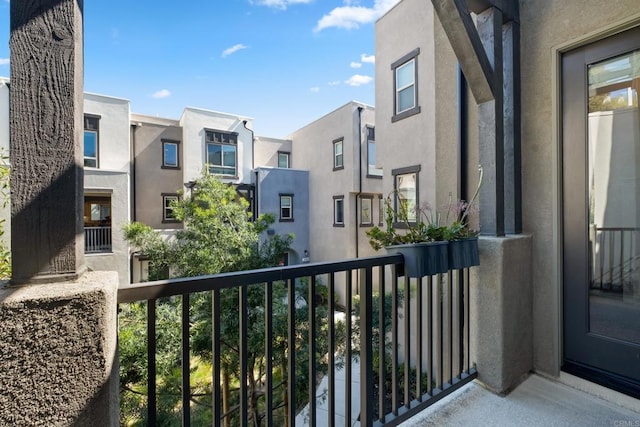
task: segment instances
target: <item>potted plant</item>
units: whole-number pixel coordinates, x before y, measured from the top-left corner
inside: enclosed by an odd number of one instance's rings
[[[402,253],[405,259],[405,269],[408,277],[421,277],[445,272],[451,269],[458,269],[480,264],[477,241],[478,231],[470,228],[467,221],[469,213],[475,208],[475,202],[482,180],[482,168],[479,167],[479,182],[474,195],[469,202],[461,201],[454,202],[452,197],[442,213],[426,205],[415,208],[415,219],[411,221],[408,201],[401,198],[397,192],[392,192],[385,200],[385,229],[375,226],[366,233],[369,238],[370,245],[376,250],[384,248],[390,253]],[[394,209],[392,196],[398,196],[398,209]]]

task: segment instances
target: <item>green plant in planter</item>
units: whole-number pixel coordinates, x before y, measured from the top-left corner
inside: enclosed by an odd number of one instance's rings
[[[470,228],[467,221],[469,215],[475,208],[475,203],[483,178],[483,170],[479,165],[479,179],[477,188],[470,202],[460,201],[454,201],[451,195],[448,205],[444,207],[444,212],[433,210],[428,204],[416,208],[416,221],[409,221],[410,213],[408,200],[404,199],[396,190],[385,198],[385,229],[375,226],[366,232],[371,246],[376,250],[390,246],[403,244],[442,241],[460,240],[477,236],[479,232]],[[398,210],[394,209],[393,198],[398,195]]]

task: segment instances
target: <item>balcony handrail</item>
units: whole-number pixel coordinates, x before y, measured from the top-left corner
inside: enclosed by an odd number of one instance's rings
[[[310,278],[305,292],[309,298],[308,336],[309,378],[316,378],[321,372],[317,369],[316,325],[318,303],[315,299],[317,277],[328,276],[327,295],[335,295],[335,273],[345,273],[346,306],[339,310],[333,298],[328,298],[327,312],[344,311],[353,321],[346,321],[346,343],[344,360],[353,361],[354,351],[358,352],[359,368],[353,368],[350,362],[345,364],[345,421],[349,424],[356,416],[362,426],[395,426],[478,377],[469,357],[469,267],[418,279],[405,279],[401,286],[397,272],[404,270],[404,258],[400,253],[332,262],[321,262],[122,285],[118,288],[118,303],[147,302],[147,362],[148,425],[157,423],[156,386],[156,301],[160,298],[182,296],[181,309],[182,360],[187,362],[182,364],[182,426],[191,426],[190,392],[190,295],[199,292],[212,292],[212,384],[213,424],[220,427],[227,414],[221,412],[221,290],[239,288],[239,378],[247,382],[250,371],[247,361],[248,308],[247,289],[253,285],[264,285],[265,344],[273,340],[273,283],[285,281],[288,301],[296,300],[295,280],[301,278]],[[306,405],[301,413],[297,412],[298,393],[294,391],[297,351],[294,345],[288,348],[286,389],[288,409],[285,415],[292,427],[296,426],[296,418],[304,412],[314,426],[318,410],[316,382],[309,382]],[[328,315],[329,329],[328,347],[321,350],[327,352],[328,402],[329,425],[336,425],[336,321],[333,315]],[[272,344],[266,344],[264,382],[266,390],[263,401],[267,408],[273,408],[273,386]],[[240,425],[247,425],[249,418],[247,389],[240,386],[238,413]],[[297,342],[295,316],[296,304],[289,304],[286,315],[288,324],[287,342]],[[352,297],[354,272],[359,272],[360,311],[356,313]],[[352,322],[359,317],[360,333],[359,346],[353,348]],[[378,375],[379,382],[374,383],[375,372],[386,372],[385,361],[391,363],[391,376]],[[352,387],[353,369],[359,369],[360,388]],[[266,411],[265,426],[274,426],[273,413]],[[360,396],[360,405],[351,406],[352,396]],[[385,320],[388,316],[392,328],[386,331]],[[376,290],[380,292],[377,304],[372,298]],[[374,325],[374,313],[377,309],[378,321]],[[385,308],[385,301],[391,302],[391,309]],[[422,323],[427,321],[429,328],[423,329]],[[377,351],[380,356],[376,361],[373,354]]]

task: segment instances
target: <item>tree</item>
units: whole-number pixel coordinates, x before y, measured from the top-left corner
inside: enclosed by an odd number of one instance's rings
[[[274,216],[266,213],[253,222],[247,210],[248,204],[232,187],[224,184],[215,177],[203,174],[190,194],[171,206],[175,217],[185,225],[172,240],[167,240],[149,226],[135,222],[125,227],[125,239],[150,259],[149,278],[187,277],[275,266],[290,246],[293,236],[271,236],[260,241],[260,236],[274,220]],[[223,399],[224,425],[232,425],[237,411],[237,388],[247,387],[251,421],[258,427],[266,412],[275,408],[265,408],[261,396],[265,394],[264,286],[254,285],[247,288],[249,333],[248,338],[249,378],[246,385],[240,382],[238,353],[239,332],[238,287],[221,292],[223,310],[221,314]],[[180,296],[157,301],[158,423],[170,425],[179,420],[180,381],[179,320]],[[140,303],[121,309],[120,322],[122,412],[125,425],[144,423],[146,368],[144,344],[137,338],[144,333],[144,304]],[[193,377],[204,379],[191,387],[192,415],[195,424],[211,424],[211,375],[197,375],[198,369],[211,371],[211,293],[205,292],[190,296],[191,366]],[[286,414],[286,355],[288,345],[296,345],[296,354],[305,355],[308,340],[307,295],[303,289],[296,290],[296,330],[301,339],[295,343],[287,343],[287,296],[285,283],[273,283],[273,315],[274,395],[282,396],[273,403]],[[302,389],[298,396],[304,396],[304,387],[309,384],[306,371],[302,362],[296,370],[297,387]],[[319,331],[326,331],[327,314],[326,299],[316,316]],[[319,350],[327,339],[325,332],[318,334]],[[322,353],[317,356],[322,369]],[[275,393],[276,389],[282,389],[283,393]]]

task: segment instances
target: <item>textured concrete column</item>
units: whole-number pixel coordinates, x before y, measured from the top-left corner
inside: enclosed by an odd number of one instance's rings
[[[73,279],[84,270],[83,201],[83,148],[82,142],[83,122],[83,63],[82,0],[22,0],[10,2],[11,18],[10,58],[11,64],[10,107],[11,209],[12,283],[25,283],[37,278],[44,281]]]
[[[0,426],[117,426],[119,421],[117,347],[117,272],[89,272],[74,282],[17,286],[0,288],[0,402]]]
[[[471,270],[470,302],[471,362],[477,365],[478,379],[494,392],[502,394],[507,393],[520,383],[533,368],[533,336],[531,270],[531,254],[532,238],[526,234],[507,237],[479,237],[480,267]]]

